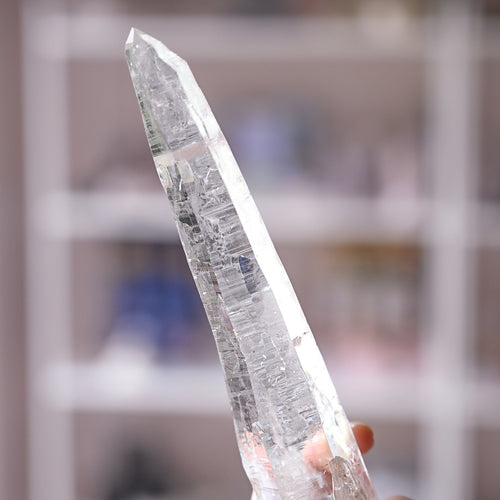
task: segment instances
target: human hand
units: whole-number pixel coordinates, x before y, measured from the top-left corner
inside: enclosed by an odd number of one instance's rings
[[[302,453],[309,463],[315,467],[319,471],[329,474],[329,462],[331,458],[331,452],[324,434],[320,433],[315,436],[305,447]],[[360,423],[352,423],[352,429],[360,450],[364,454],[368,452],[374,445],[374,437],[372,429],[367,425]],[[410,500],[408,497],[400,496],[395,496],[387,500]],[[255,494],[251,500],[256,500]]]

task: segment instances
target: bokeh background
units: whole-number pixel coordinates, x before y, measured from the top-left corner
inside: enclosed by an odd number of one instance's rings
[[[188,60],[235,153],[301,301],[350,418],[372,424],[377,442],[366,462],[382,498],[399,492],[422,500],[497,500],[500,496],[500,22],[500,2],[391,0],[44,0],[20,2],[5,0],[0,5],[0,236],[0,498],[12,500],[232,500],[249,498],[250,490],[240,464],[215,346],[177,239],[167,202],[156,177],[123,53],[123,44],[132,25],[152,34]]]

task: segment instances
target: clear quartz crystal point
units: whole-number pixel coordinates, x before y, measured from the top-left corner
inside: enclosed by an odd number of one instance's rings
[[[229,147],[211,111],[186,62],[149,35],[132,28],[126,43],[126,53],[131,75],[140,106],[149,143],[161,182],[171,202],[179,234],[214,335],[224,373],[242,461],[257,499],[309,500],[332,499],[375,500],[376,496],[348,421],[340,404],[328,372],[291,285]],[[322,467],[315,458],[315,445],[325,436],[332,456],[326,458]]]

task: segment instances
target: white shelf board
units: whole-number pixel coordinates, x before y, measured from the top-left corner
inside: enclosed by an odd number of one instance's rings
[[[177,232],[166,196],[160,188],[157,193],[133,192],[61,192],[50,195],[43,199],[40,208],[38,225],[45,234],[51,237],[63,239],[92,240],[112,241],[117,240],[135,240],[142,241],[157,240],[178,241]]]
[[[423,223],[427,208],[424,201],[406,201],[351,198],[338,198],[312,192],[286,192],[281,194],[256,196],[256,201],[273,240],[280,243],[307,244],[337,242],[418,243],[421,237]],[[134,192],[59,192],[43,198],[38,214],[38,227],[49,237],[67,239],[108,241],[179,241],[166,195],[159,189],[156,193]]]
[[[230,411],[221,370],[218,366],[193,366],[153,367],[146,363],[104,362],[81,364],[56,364],[50,367],[42,377],[41,393],[53,408],[62,411],[118,412],[180,414],[229,415]]]
[[[59,59],[102,60],[122,60],[124,43],[131,26],[141,29],[166,42],[172,50],[177,51],[185,58],[221,61],[302,61],[324,61],[342,59],[391,59],[405,57],[411,58],[420,57],[432,50],[432,43],[425,43],[429,37],[429,23],[416,20],[402,20],[398,23],[382,17],[372,18],[329,18],[325,16],[276,17],[255,17],[231,15],[130,15],[113,13],[93,14],[76,14],[53,13],[38,16],[38,28],[40,45],[37,49],[42,57]],[[67,43],[59,44],[52,43],[65,38]]]
[[[340,198],[306,188],[305,191],[287,190],[278,194],[256,194],[256,201],[273,240],[279,243],[306,244],[365,242],[377,244],[394,243],[425,244],[437,236],[429,232],[428,218],[431,210],[429,203],[421,199],[408,200],[367,198]],[[153,192],[141,191],[66,191],[54,193],[43,198],[38,209],[38,227],[49,237],[71,240],[120,241],[178,241],[178,235],[168,201],[162,189]],[[468,235],[455,230],[452,223],[446,224],[441,230],[449,233],[449,239],[466,238],[469,245],[474,248],[500,248],[500,203],[482,202],[470,207],[477,217]],[[448,218],[452,217],[456,209],[455,205],[442,203],[433,208]]]
[[[50,366],[41,377],[40,394],[53,409],[63,412],[82,411],[100,413],[141,413],[209,415],[230,416],[230,410],[220,366],[186,365],[155,367],[145,364],[96,362],[75,364],[61,363]],[[387,374],[367,375],[343,373],[335,376],[335,383],[347,413],[370,420],[381,419],[388,421],[413,421],[418,414],[418,401],[415,396],[418,392],[418,379],[412,374],[401,375]]]

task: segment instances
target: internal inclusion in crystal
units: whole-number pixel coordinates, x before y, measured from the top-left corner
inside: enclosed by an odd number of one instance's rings
[[[149,35],[132,28],[126,44],[127,59],[141,110],[149,143],[160,179],[171,203],[180,237],[214,335],[224,373],[243,465],[259,500],[281,499],[286,500],[347,499],[372,500],[376,497],[348,421],[340,404],[325,365],[288,279],[228,145],[186,62]],[[330,475],[317,469],[306,460],[304,449],[318,435],[325,435],[332,454],[330,470],[333,477],[333,490]]]

